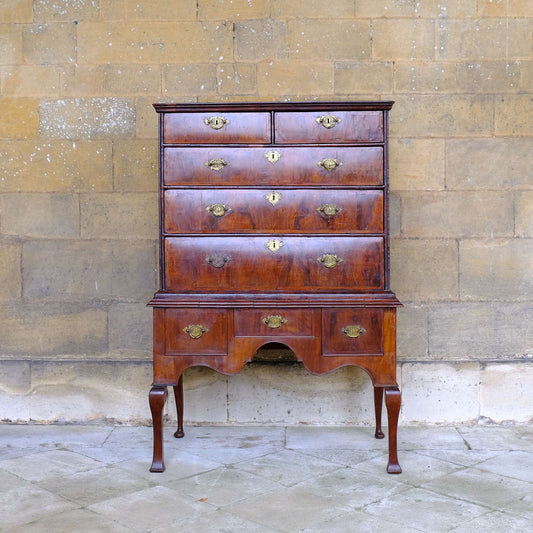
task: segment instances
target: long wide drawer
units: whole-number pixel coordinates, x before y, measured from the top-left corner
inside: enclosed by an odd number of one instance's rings
[[[384,285],[383,258],[384,254],[383,237],[339,237],[331,236],[301,237],[277,235],[279,236],[193,237],[165,237],[165,290],[181,292],[265,292],[288,291],[300,292],[311,291],[346,291],[382,289]]]
[[[167,189],[164,194],[164,232],[169,233],[249,233],[257,232],[278,233],[383,233],[383,190],[366,190],[268,189],[219,189]]]
[[[167,147],[164,152],[164,186],[244,186],[256,183],[265,186],[275,185],[340,186],[377,186],[383,184],[383,149],[379,147],[238,147],[219,146],[221,147],[189,147],[185,148]]]

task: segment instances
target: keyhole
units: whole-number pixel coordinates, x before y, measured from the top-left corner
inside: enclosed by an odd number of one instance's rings
[[[220,117],[216,117],[214,121],[214,125],[215,127],[220,128],[224,125],[222,119]]]

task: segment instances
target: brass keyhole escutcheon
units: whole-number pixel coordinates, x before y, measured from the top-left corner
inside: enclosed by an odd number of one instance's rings
[[[209,331],[208,328],[207,328],[200,324],[191,324],[187,326],[182,330],[186,333],[193,339],[198,339],[203,335]]]
[[[316,119],[316,121],[324,127],[328,129],[332,128],[342,120],[338,117],[334,115],[331,115],[327,114],[329,115],[324,115]]]
[[[278,328],[282,325],[287,323],[287,319],[283,317],[280,315],[270,315],[262,319],[262,322],[268,327],[274,329]]]
[[[267,152],[264,157],[271,163],[273,164],[277,162],[280,159],[281,155],[280,153],[274,150],[270,150],[272,151]]]
[[[205,209],[210,212],[213,216],[218,217],[222,217],[226,214],[231,212],[232,211],[230,207],[224,204],[212,204]]]
[[[282,196],[279,192],[273,191],[268,193],[263,197],[270,203],[274,206],[275,205],[279,202],[282,197]]]
[[[337,161],[336,159],[330,158],[326,158],[316,164],[319,166],[322,166],[325,170],[331,171],[338,167],[342,166],[342,162]]]
[[[342,208],[341,208],[334,204],[323,204],[316,210],[322,215],[326,218],[329,219],[335,216],[342,211]]]
[[[323,254],[322,256],[317,259],[322,265],[330,269],[336,267],[339,263],[343,262],[343,259],[339,258],[336,254]]]
[[[348,337],[353,338],[357,338],[357,337],[366,333],[366,329],[363,327],[359,325],[349,325],[342,328],[341,327],[341,332]]]
[[[270,239],[265,245],[271,252],[275,253],[279,251],[284,244],[280,239]]]
[[[221,116],[212,116],[212,117],[204,119],[204,123],[209,126],[214,130],[218,130],[222,128],[227,124],[229,123],[229,120],[228,120]]]
[[[217,171],[218,171],[225,167],[230,165],[230,163],[225,161],[226,160],[218,158],[216,159],[212,159],[206,162],[205,165],[206,166],[212,170]]]

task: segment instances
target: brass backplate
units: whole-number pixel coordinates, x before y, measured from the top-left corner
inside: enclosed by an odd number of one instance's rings
[[[282,196],[279,192],[273,191],[268,193],[263,197],[270,203],[274,206],[275,205],[281,200]]]
[[[280,239],[274,238],[276,239],[271,239],[267,241],[266,246],[271,252],[275,253],[280,250],[280,248],[285,245],[284,244]]]
[[[212,117],[204,119],[204,123],[209,126],[213,129],[218,130],[222,128],[227,124],[229,123],[229,120],[228,120],[221,116],[212,116]]]
[[[356,338],[361,335],[366,333],[366,329],[363,327],[359,325],[349,325],[342,328],[341,327],[341,332],[348,337],[352,338]]]
[[[208,328],[207,328],[200,324],[190,324],[183,329],[184,332],[188,334],[191,338],[196,339],[200,338],[201,336],[209,331]]]
[[[287,319],[280,315],[270,315],[262,319],[262,322],[268,327],[274,329],[278,328],[282,325],[287,323]]]
[[[339,258],[336,254],[323,254],[322,256],[317,259],[323,265],[328,268],[333,268],[337,266],[337,264],[343,262],[343,259]]]
[[[324,115],[316,119],[316,121],[324,127],[328,129],[332,128],[342,120],[337,116],[328,114],[329,115]]]
[[[274,164],[280,159],[281,155],[278,151],[272,150],[268,152],[264,156],[270,163]]]

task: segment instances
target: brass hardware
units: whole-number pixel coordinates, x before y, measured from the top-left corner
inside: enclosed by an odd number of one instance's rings
[[[274,150],[267,152],[264,157],[271,163],[273,164],[277,162],[280,159],[281,155],[280,153]]]
[[[286,319],[280,315],[270,315],[262,319],[262,322],[268,327],[274,329],[278,328],[282,325],[287,323],[287,319]]]
[[[341,327],[341,332],[348,337],[353,338],[357,338],[357,337],[366,333],[366,329],[363,327],[359,325],[350,325],[342,328]]]
[[[323,204],[316,210],[318,211],[325,217],[329,219],[335,216],[340,212],[343,210],[339,207],[334,204]]]
[[[218,217],[222,217],[226,214],[231,212],[232,211],[230,207],[224,204],[212,204],[205,209],[210,212],[213,216]]]
[[[282,197],[282,195],[275,191],[273,191],[268,193],[263,197],[267,200],[274,206],[275,205],[279,202]]]
[[[280,239],[269,239],[271,240],[267,241],[266,246],[271,252],[275,253],[280,250],[280,248],[285,245],[284,244]]]
[[[187,326],[182,330],[186,333],[193,339],[197,339],[209,331],[208,328],[207,328],[200,324],[191,324]]]
[[[221,116],[212,116],[212,117],[204,119],[204,123],[209,126],[213,129],[218,130],[222,128],[227,124],[229,123],[229,120],[228,120]]]
[[[315,120],[324,127],[328,129],[330,129],[334,127],[337,123],[341,122],[340,118],[334,115],[324,115],[320,117]]]
[[[336,254],[323,254],[322,256],[317,259],[323,265],[328,268],[332,268],[336,267],[339,263],[343,262],[343,259],[339,258]]]
[[[326,169],[326,170],[331,171],[338,167],[342,166],[342,162],[338,162],[336,159],[326,158],[316,164],[320,166],[321,166]]]
[[[227,255],[214,253],[210,256],[207,257],[206,260],[207,263],[216,268],[221,268],[231,260],[231,257]]]
[[[218,171],[225,167],[230,165],[230,163],[225,161],[224,159],[211,159],[204,164],[212,170]]]

